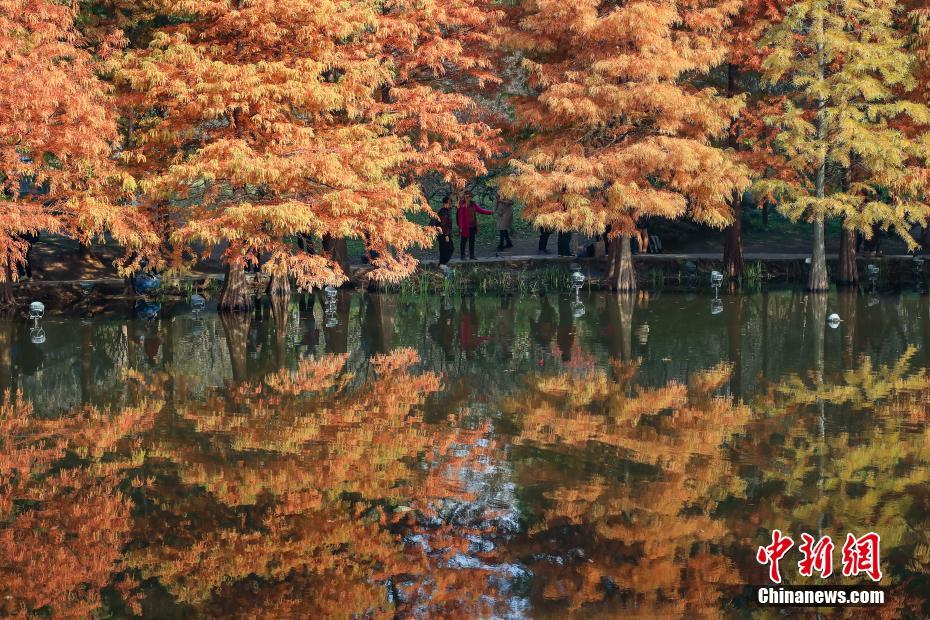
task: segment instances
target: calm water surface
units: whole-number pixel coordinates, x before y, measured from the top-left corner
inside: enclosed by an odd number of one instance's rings
[[[8,391],[0,411],[0,615],[295,618],[364,617],[744,616],[756,613],[747,584],[766,583],[768,572],[753,559],[776,527],[798,539],[802,531],[834,537],[836,567],[846,533],[880,532],[887,616],[926,617],[930,611],[930,375],[930,305],[925,294],[877,297],[862,293],[817,298],[791,291],[722,298],[722,312],[707,295],[585,296],[580,308],[570,296],[429,298],[341,294],[327,313],[320,299],[294,299],[288,308],[261,308],[255,315],[227,317],[187,307],[142,307],[86,319],[46,316],[40,323],[46,341],[35,344],[26,320],[0,320],[0,386]],[[798,576],[796,548],[781,563],[786,583],[825,583]],[[825,325],[832,311],[844,318],[837,330]],[[860,583],[835,573],[830,583]]]

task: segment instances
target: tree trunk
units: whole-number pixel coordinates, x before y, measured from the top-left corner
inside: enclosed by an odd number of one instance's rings
[[[10,308],[15,306],[16,302],[12,287],[12,272],[8,263],[5,268],[4,280],[0,284],[0,307]]]
[[[813,245],[813,249],[811,261],[811,268],[808,286],[808,290],[812,292],[824,292],[829,290],[829,284],[826,265],[824,232],[825,228],[823,216],[818,216],[814,224]]]
[[[844,227],[840,239],[839,262],[839,271],[837,281],[838,285],[857,286],[859,281],[858,271],[856,259],[856,231],[849,230]]]
[[[732,281],[741,280],[744,270],[744,253],[741,223],[742,199],[735,193],[731,200],[734,219],[732,224],[726,229],[725,234],[723,259],[725,275]]]
[[[827,291],[829,287],[825,256],[824,223],[824,215],[819,204],[814,223],[813,246],[812,250],[811,267],[808,289],[813,292],[820,292]],[[818,109],[816,119],[817,138],[821,148],[816,176],[816,197],[822,201],[825,195],[827,148],[824,132],[825,128],[825,101],[821,98],[818,103]],[[826,66],[823,16],[816,18],[815,33],[817,37],[817,48],[818,66],[820,82],[824,82]]]
[[[315,243],[314,242],[313,237],[305,233],[297,233],[297,242],[300,249],[307,253],[312,255],[316,253]]]
[[[272,298],[281,298],[286,299],[290,297],[291,291],[290,281],[287,275],[272,274],[267,290],[267,294]]]
[[[742,206],[742,195],[738,192],[734,192],[731,196],[731,206],[733,214],[733,223],[725,230],[723,259],[725,275],[732,281],[741,280],[744,272],[744,253],[741,224]],[[727,91],[728,97],[736,97],[736,86],[738,68],[736,64],[731,62],[728,66],[728,84]],[[728,146],[736,151],[738,145],[735,123],[731,123],[730,129],[728,133]]]
[[[347,278],[350,277],[350,265],[346,240],[343,238],[337,238],[327,235],[323,237],[323,250],[329,254],[331,260],[337,263]]]
[[[170,410],[174,411],[175,395],[175,375],[177,374],[176,359],[176,346],[175,342],[176,334],[177,322],[169,320],[161,324],[164,326],[163,345],[163,369],[167,369],[164,395]]]
[[[636,291],[636,280],[632,262],[632,256],[629,236],[623,235],[611,241],[608,259],[608,272],[607,276],[609,288],[615,291]]]
[[[393,318],[395,314],[393,307],[385,303],[385,297],[379,293],[369,293],[366,297],[366,304],[364,317],[362,325],[362,333],[364,341],[367,345],[367,353],[372,354],[385,354],[391,352],[394,329]]]
[[[127,276],[124,280],[124,286],[123,295],[126,297],[135,297],[139,295],[135,288],[134,280],[134,276]]]
[[[769,367],[769,300],[769,294],[768,289],[763,289],[762,296],[762,304],[761,323],[760,327],[761,333],[761,355],[762,377],[768,377]]]
[[[604,341],[611,359],[627,362],[632,360],[632,321],[635,302],[634,296],[628,292],[612,296],[607,296],[607,306],[606,310],[607,320],[607,335]]]
[[[727,315],[727,335],[729,360],[733,367],[730,380],[731,392],[734,397],[743,398],[743,377],[742,372],[743,362],[742,358],[743,348],[742,330],[744,302],[744,295],[734,295],[732,307]]]
[[[275,326],[275,357],[276,369],[284,369],[286,362],[287,331],[289,318],[289,291],[287,295],[271,295],[270,303]]]
[[[92,324],[82,321],[79,328],[80,338],[81,342],[80,349],[80,382],[81,404],[90,404],[93,400],[92,389],[95,383],[93,375],[94,368],[93,363],[94,341]]]
[[[930,298],[926,295],[921,295],[918,302],[918,314],[921,318],[920,321],[922,340],[922,363],[924,367],[930,366]]]
[[[814,294],[809,297],[811,305],[811,317],[812,327],[811,332],[813,339],[813,358],[814,367],[818,377],[818,383],[822,383],[825,365],[825,334],[826,328],[827,306],[828,299],[826,295],[820,294]]]
[[[223,286],[219,297],[218,308],[219,312],[247,312],[252,310],[254,306],[253,294],[250,288],[244,271],[241,265],[235,264],[227,264]]]
[[[857,320],[858,294],[856,291],[847,290],[838,293],[837,300],[838,311],[842,320],[843,344],[843,361],[844,369],[853,370],[856,359],[856,342]]]
[[[247,380],[247,357],[248,339],[251,317],[251,313],[238,313],[234,314],[227,313],[219,315],[223,327],[230,359],[234,384],[241,384]]]
[[[826,294],[812,294],[812,334],[814,338],[814,363],[816,375],[817,402],[819,417],[819,434],[820,444],[817,450],[818,458],[818,501],[822,501],[825,478],[824,474],[828,448],[825,440],[826,418],[825,400],[818,395],[823,392],[825,369],[825,339],[827,307],[828,299]],[[818,529],[822,530],[825,515],[821,512]]]
[[[4,402],[4,394],[8,389],[11,393],[15,391],[15,386],[12,355],[13,347],[13,324],[9,317],[0,313],[0,402]]]

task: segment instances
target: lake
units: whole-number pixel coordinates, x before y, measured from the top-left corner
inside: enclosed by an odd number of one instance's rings
[[[878,532],[886,616],[928,617],[930,593],[930,306],[926,293],[878,296],[864,292],[810,296],[798,290],[742,295],[662,293],[482,297],[399,296],[340,292],[334,299],[295,296],[287,307],[260,307],[254,315],[223,316],[188,306],[143,304],[88,318],[47,315],[34,324],[24,318],[0,319],[0,385],[6,392],[0,412],[0,613],[84,617],[398,617],[747,616],[757,612],[750,585],[769,583],[769,570],[755,559],[776,528],[800,543],[801,532],[833,537],[835,573],[828,578],[799,576],[797,544],[780,562],[784,584],[872,584],[867,576],[844,577],[839,568],[845,535]],[[836,328],[827,324],[832,312],[843,319]]]

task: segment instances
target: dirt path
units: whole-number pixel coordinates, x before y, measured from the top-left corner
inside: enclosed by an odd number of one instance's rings
[[[75,241],[61,237],[44,237],[32,247],[30,255],[33,276],[31,280],[32,284],[53,285],[79,282],[109,284],[122,281],[112,263],[119,255],[119,248],[103,245],[91,247],[88,253],[83,253]],[[500,252],[496,251],[497,238],[494,230],[483,230],[476,245],[476,261],[460,261],[458,245],[451,264],[476,264],[485,266],[513,262],[549,262],[556,263],[573,262],[575,257],[560,257],[556,255],[557,236],[553,234],[548,243],[549,255],[540,255],[537,250],[539,237],[535,230],[517,231],[512,237],[514,247]],[[746,261],[787,261],[802,260],[810,256],[809,251],[795,240],[784,247],[765,239],[756,240],[747,239],[745,257]],[[721,250],[708,244],[709,239],[702,243],[689,244],[688,248],[667,248],[663,254],[640,254],[635,256],[635,261],[691,261],[721,260]],[[190,279],[221,278],[217,265],[206,265],[188,275]],[[426,265],[435,265],[438,261],[438,249],[418,251],[414,254]],[[571,247],[577,251],[594,240],[574,234]],[[904,247],[887,247],[886,258],[910,258],[903,254]],[[835,253],[830,253],[827,259],[836,259]]]

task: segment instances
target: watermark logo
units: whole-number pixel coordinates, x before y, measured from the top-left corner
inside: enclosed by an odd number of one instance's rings
[[[811,577],[814,571],[818,572],[823,579],[828,578],[833,572],[833,551],[835,546],[829,536],[824,536],[815,543],[814,537],[806,533],[801,534],[802,543],[799,547],[799,551],[803,554],[803,558],[798,562],[799,571],[802,576]]]
[[[844,577],[868,576],[872,581],[879,582],[882,577],[880,565],[880,535],[872,531],[860,537],[848,532],[841,551],[842,573]],[[823,536],[819,540],[807,533],[802,533],[798,550],[803,557],[797,562],[801,576],[810,577],[816,572],[824,579],[833,574],[833,554],[835,546],[830,536]],[[769,567],[769,579],[777,584],[782,581],[779,563],[794,546],[794,540],[777,529],[772,532],[772,543],[758,548],[756,555],[756,561]]]
[[[880,581],[882,577],[880,566],[880,536],[876,533],[870,532],[860,538],[856,538],[852,533],[848,533],[842,551],[843,567],[842,571],[844,576],[849,577],[857,576],[863,573],[876,582]]]
[[[794,541],[789,537],[783,536],[780,530],[776,529],[772,532],[772,541],[769,546],[759,546],[756,556],[756,561],[763,565],[769,564],[769,577],[772,582],[777,583],[781,583],[781,576],[779,566],[779,562],[794,545]]]

